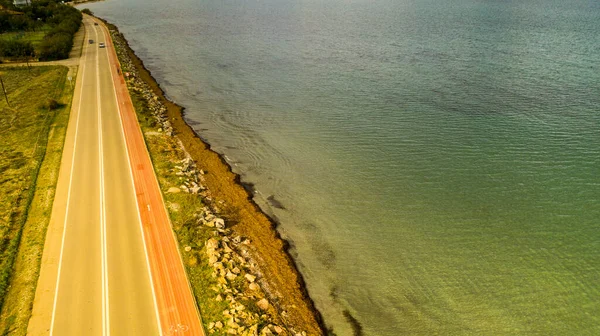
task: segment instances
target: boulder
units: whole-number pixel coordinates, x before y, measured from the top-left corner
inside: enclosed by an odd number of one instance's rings
[[[219,242],[215,238],[211,238],[207,240],[206,246],[207,250],[216,250],[219,246]]]
[[[251,332],[248,334],[253,335],[257,335],[258,333],[258,325],[255,324],[250,327],[248,331]]]
[[[251,274],[245,274],[245,278],[251,283],[252,283],[256,280],[256,276],[255,276]]]
[[[225,276],[228,280],[232,281],[238,276],[234,274],[230,271],[229,270]]]
[[[269,303],[267,299],[264,298],[256,302],[256,306],[262,310],[267,310],[269,307]]]
[[[224,229],[225,227],[225,223],[223,219],[219,218],[215,218],[214,221],[216,227],[220,229]]]
[[[170,187],[167,191],[167,193],[180,193],[181,191],[182,190],[176,187]]]
[[[228,244],[224,242],[222,245],[223,245],[223,249],[224,253],[232,253],[233,251],[228,245]]]
[[[261,330],[259,335],[264,336],[269,336],[274,334],[271,331],[268,326],[266,326]]]
[[[227,324],[229,327],[234,328],[238,328],[239,326],[234,320],[233,318],[230,318]]]

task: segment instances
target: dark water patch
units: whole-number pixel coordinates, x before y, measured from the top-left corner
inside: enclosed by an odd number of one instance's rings
[[[347,321],[351,326],[353,331],[353,335],[356,336],[362,336],[364,335],[363,330],[363,328],[361,324],[348,310],[343,310],[343,314]]]
[[[286,209],[281,202],[276,199],[274,195],[271,195],[267,197],[268,202],[274,207],[278,209]]]
[[[252,195],[256,192],[255,185],[255,184],[250,182],[240,181],[240,183],[242,186],[246,191],[248,193]]]
[[[336,262],[336,257],[335,253],[330,246],[330,245],[324,242],[320,242],[313,245],[313,250],[317,255],[318,260],[324,265],[328,268],[332,268]]]
[[[334,285],[334,286],[331,287],[330,290],[329,294],[334,301],[338,301],[337,300],[339,296],[339,287]]]
[[[184,118],[184,119],[187,124],[191,126],[197,126],[202,124],[202,123],[194,119],[187,117]]]

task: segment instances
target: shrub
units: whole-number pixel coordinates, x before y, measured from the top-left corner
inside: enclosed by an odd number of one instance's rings
[[[28,41],[23,41],[14,39],[12,40],[0,40],[0,56],[7,57],[30,57],[34,55],[34,49],[32,44]]]
[[[41,43],[39,47],[39,55],[40,60],[48,60],[63,59],[68,58],[71,49],[73,44],[73,38],[70,34],[62,32],[58,32],[46,37]]]
[[[93,15],[93,13],[90,9],[86,8],[85,7],[82,11],[81,9],[81,12],[89,15]]]
[[[48,110],[53,110],[58,108],[61,107],[61,104],[59,103],[54,99],[50,99],[45,103],[44,103],[43,107]]]

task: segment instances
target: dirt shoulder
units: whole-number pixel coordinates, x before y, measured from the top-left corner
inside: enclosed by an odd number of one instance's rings
[[[221,156],[209,148],[183,120],[183,108],[165,98],[164,93],[140,60],[133,52],[115,26],[107,24],[112,34],[117,50],[123,69],[128,75],[130,90],[147,143],[182,251],[189,277],[207,329],[212,334],[226,333],[228,325],[218,329],[219,324],[228,323],[229,316],[240,333],[247,327],[260,331],[293,335],[323,335],[324,331],[320,315],[315,308],[305,289],[303,280],[287,250],[288,245],[279,235],[272,220],[265,215],[252,200],[251,195],[241,184],[239,178]],[[242,316],[256,314],[258,322],[250,327],[234,321]],[[144,91],[145,84],[151,92]],[[221,217],[225,223],[218,222]],[[264,331],[266,325],[270,331]]]

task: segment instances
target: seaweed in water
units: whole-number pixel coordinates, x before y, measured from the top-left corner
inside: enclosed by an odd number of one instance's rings
[[[347,310],[343,310],[343,314],[346,319],[350,324],[353,330],[353,335],[356,336],[362,336],[364,335],[362,326],[358,320]]]
[[[281,202],[276,199],[275,199],[274,195],[270,195],[267,199],[272,206],[278,209],[285,209],[285,208]]]
[[[239,182],[246,191],[247,192],[252,195],[253,193],[254,195],[255,191],[254,184],[250,182],[245,182],[239,181]]]

